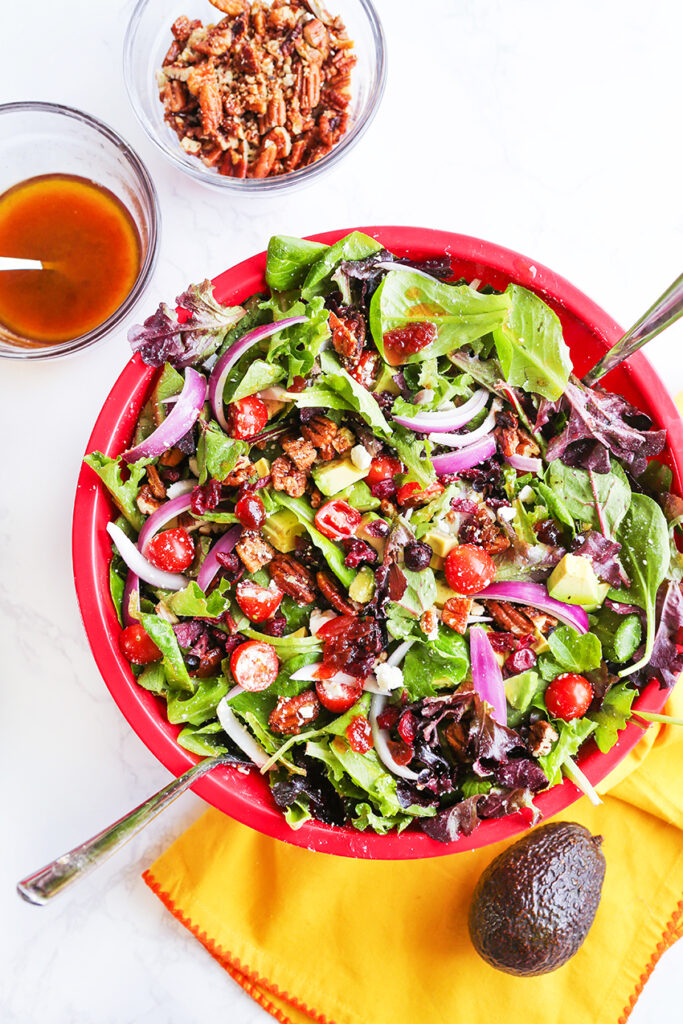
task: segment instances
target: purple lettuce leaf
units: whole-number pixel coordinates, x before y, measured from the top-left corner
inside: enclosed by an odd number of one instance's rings
[[[631,584],[618,558],[618,554],[621,548],[621,544],[607,538],[597,531],[590,531],[583,535],[583,540],[578,547],[572,549],[573,554],[587,559],[592,565],[597,577],[617,589]]]
[[[534,825],[541,817],[540,812],[533,803],[533,795],[531,789],[524,787],[511,789],[495,790],[485,795],[478,805],[478,814],[481,819],[499,818],[525,809],[530,812],[529,826]]]
[[[146,319],[142,325],[135,325],[128,331],[128,340],[134,352],[139,352],[144,362],[151,366],[160,366],[169,361],[177,369],[202,363],[218,349],[228,331],[244,316],[246,312],[242,306],[223,306],[214,298],[212,282],[207,279],[200,284],[192,285],[176,299],[177,304],[186,312],[181,322],[175,310],[164,303],[160,304],[156,312]]]
[[[487,794],[478,794],[468,797],[456,804],[443,810],[433,817],[420,820],[420,829],[434,840],[445,843],[452,842],[462,835],[469,836],[479,824],[481,820],[497,818],[525,809],[530,812],[530,825],[535,824],[541,815],[532,802],[533,793],[526,787],[495,790]]]
[[[679,585],[671,581],[663,595],[659,617],[659,624],[655,637],[652,654],[648,667],[664,687],[671,688],[675,685],[683,669],[683,654],[677,642],[678,632],[683,626],[683,596]]]
[[[495,771],[496,784],[514,789],[527,789],[535,793],[548,787],[549,781],[545,773],[536,760],[528,757],[509,761],[497,767]]]
[[[467,750],[472,759],[471,768],[479,777],[490,777],[499,766],[507,764],[511,751],[526,752],[525,743],[516,731],[499,723],[487,712],[483,703],[475,697],[474,706],[474,715],[470,723]]]
[[[555,407],[545,406],[538,411],[537,426],[542,425],[555,410],[567,412],[568,418],[565,428],[549,442],[545,458],[550,462],[558,458],[569,465],[578,465],[601,472],[607,471],[604,464],[610,453],[619,459],[635,478],[644,472],[649,457],[659,454],[665,446],[666,432],[650,430],[651,420],[622,396],[596,388],[587,388],[574,377],[568,384],[564,394]]]

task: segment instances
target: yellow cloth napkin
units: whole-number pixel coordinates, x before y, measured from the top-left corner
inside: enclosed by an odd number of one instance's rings
[[[583,947],[567,965],[550,975],[522,980],[493,970],[476,955],[467,936],[467,915],[472,889],[482,870],[509,842],[479,850],[419,861],[391,862],[356,861],[307,851],[265,837],[210,809],[144,873],[148,885],[242,987],[282,1024],[454,1024],[485,1024],[504,1019],[506,1024],[615,1024],[624,1022],[660,956],[683,932],[683,728],[651,726],[635,750],[601,788],[610,792],[598,809],[583,799],[557,818],[579,822],[602,836],[608,871],[596,920]],[[667,706],[668,714],[683,714],[683,686]]]

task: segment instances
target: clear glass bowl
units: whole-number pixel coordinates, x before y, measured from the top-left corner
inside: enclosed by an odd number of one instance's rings
[[[375,115],[383,94],[386,76],[385,38],[377,13],[371,0],[328,0],[326,5],[331,14],[341,16],[354,43],[357,63],[352,72],[352,99],[349,109],[351,124],[349,130],[331,152],[315,163],[288,173],[265,179],[239,179],[220,175],[216,169],[205,166],[199,159],[184,152],[175,133],[164,121],[164,108],[159,98],[156,76],[172,40],[171,25],[177,16],[184,13],[191,19],[200,18],[204,24],[217,23],[223,15],[206,0],[195,0],[175,7],[166,0],[139,0],[129,23],[124,46],[124,77],[129,97],[136,115],[151,140],[174,165],[198,181],[228,192],[245,195],[290,190],[315,179],[337,165],[363,135]]]
[[[70,174],[87,178],[109,189],[126,206],[136,225],[141,241],[141,266],[133,287],[124,301],[103,323],[79,337],[60,343],[42,346],[28,339],[18,339],[14,345],[0,338],[0,357],[43,359],[66,355],[88,347],[104,337],[126,317],[142,294],[153,272],[157,257],[159,234],[159,211],[156,191],[146,168],[137,155],[121,137],[104,123],[76,109],[54,104],[38,102],[20,102],[0,105],[0,193],[25,180],[39,175]]]

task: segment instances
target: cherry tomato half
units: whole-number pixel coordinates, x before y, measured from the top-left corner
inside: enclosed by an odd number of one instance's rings
[[[315,526],[323,535],[331,539],[336,540],[353,536],[361,522],[362,517],[360,512],[341,499],[337,499],[326,503],[319,508],[315,516]]]
[[[330,678],[320,678],[315,681],[315,686],[318,698],[324,707],[336,713],[344,712],[354,705],[361,695],[363,687],[362,680],[349,676],[344,673],[336,673]]]
[[[250,439],[259,433],[265,426],[268,420],[268,410],[263,401],[252,395],[230,404],[227,419],[230,437],[237,439]]]
[[[548,686],[545,692],[545,701],[547,710],[552,717],[568,721],[581,717],[586,713],[592,701],[594,693],[591,683],[583,676],[573,673],[566,673],[556,677]]]
[[[491,583],[495,577],[496,568],[491,556],[482,547],[472,544],[463,544],[452,549],[445,558],[444,571],[448,585],[459,594],[466,595],[477,594]]]
[[[195,551],[194,542],[188,531],[181,527],[177,527],[159,533],[150,540],[144,551],[145,557],[155,566],[160,569],[171,572],[180,572],[188,568],[194,559]]]
[[[424,489],[415,481],[411,481],[400,487],[397,493],[397,501],[400,506],[415,507],[426,504],[434,498],[438,496],[443,492],[444,488],[442,484],[438,482],[433,483]]]
[[[141,623],[134,623],[124,629],[119,636],[119,643],[120,649],[125,658],[132,664],[143,665],[159,661],[162,657],[162,653],[146,632]]]
[[[370,723],[365,715],[359,715],[352,718],[346,729],[346,737],[352,750],[361,754],[367,753],[372,748],[372,733]]]
[[[396,459],[390,456],[377,456],[372,461],[365,481],[369,487],[385,479],[393,478],[396,475],[402,472],[402,464]]]
[[[240,608],[252,623],[260,623],[270,618],[282,603],[283,593],[273,584],[266,588],[251,580],[242,580],[236,586],[236,601]]]
[[[274,682],[279,672],[279,660],[274,647],[267,643],[259,641],[247,641],[235,649],[231,655],[230,666],[232,674],[236,682],[245,690],[252,692],[264,690]]]

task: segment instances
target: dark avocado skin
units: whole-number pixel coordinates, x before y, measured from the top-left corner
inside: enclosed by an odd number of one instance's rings
[[[538,827],[495,858],[481,876],[474,891],[469,916],[469,931],[474,947],[484,960],[499,970],[518,976],[533,976],[553,971],[570,959],[583,943],[592,924],[599,904],[606,865],[600,846],[603,837],[594,837],[580,824],[559,822]]]

